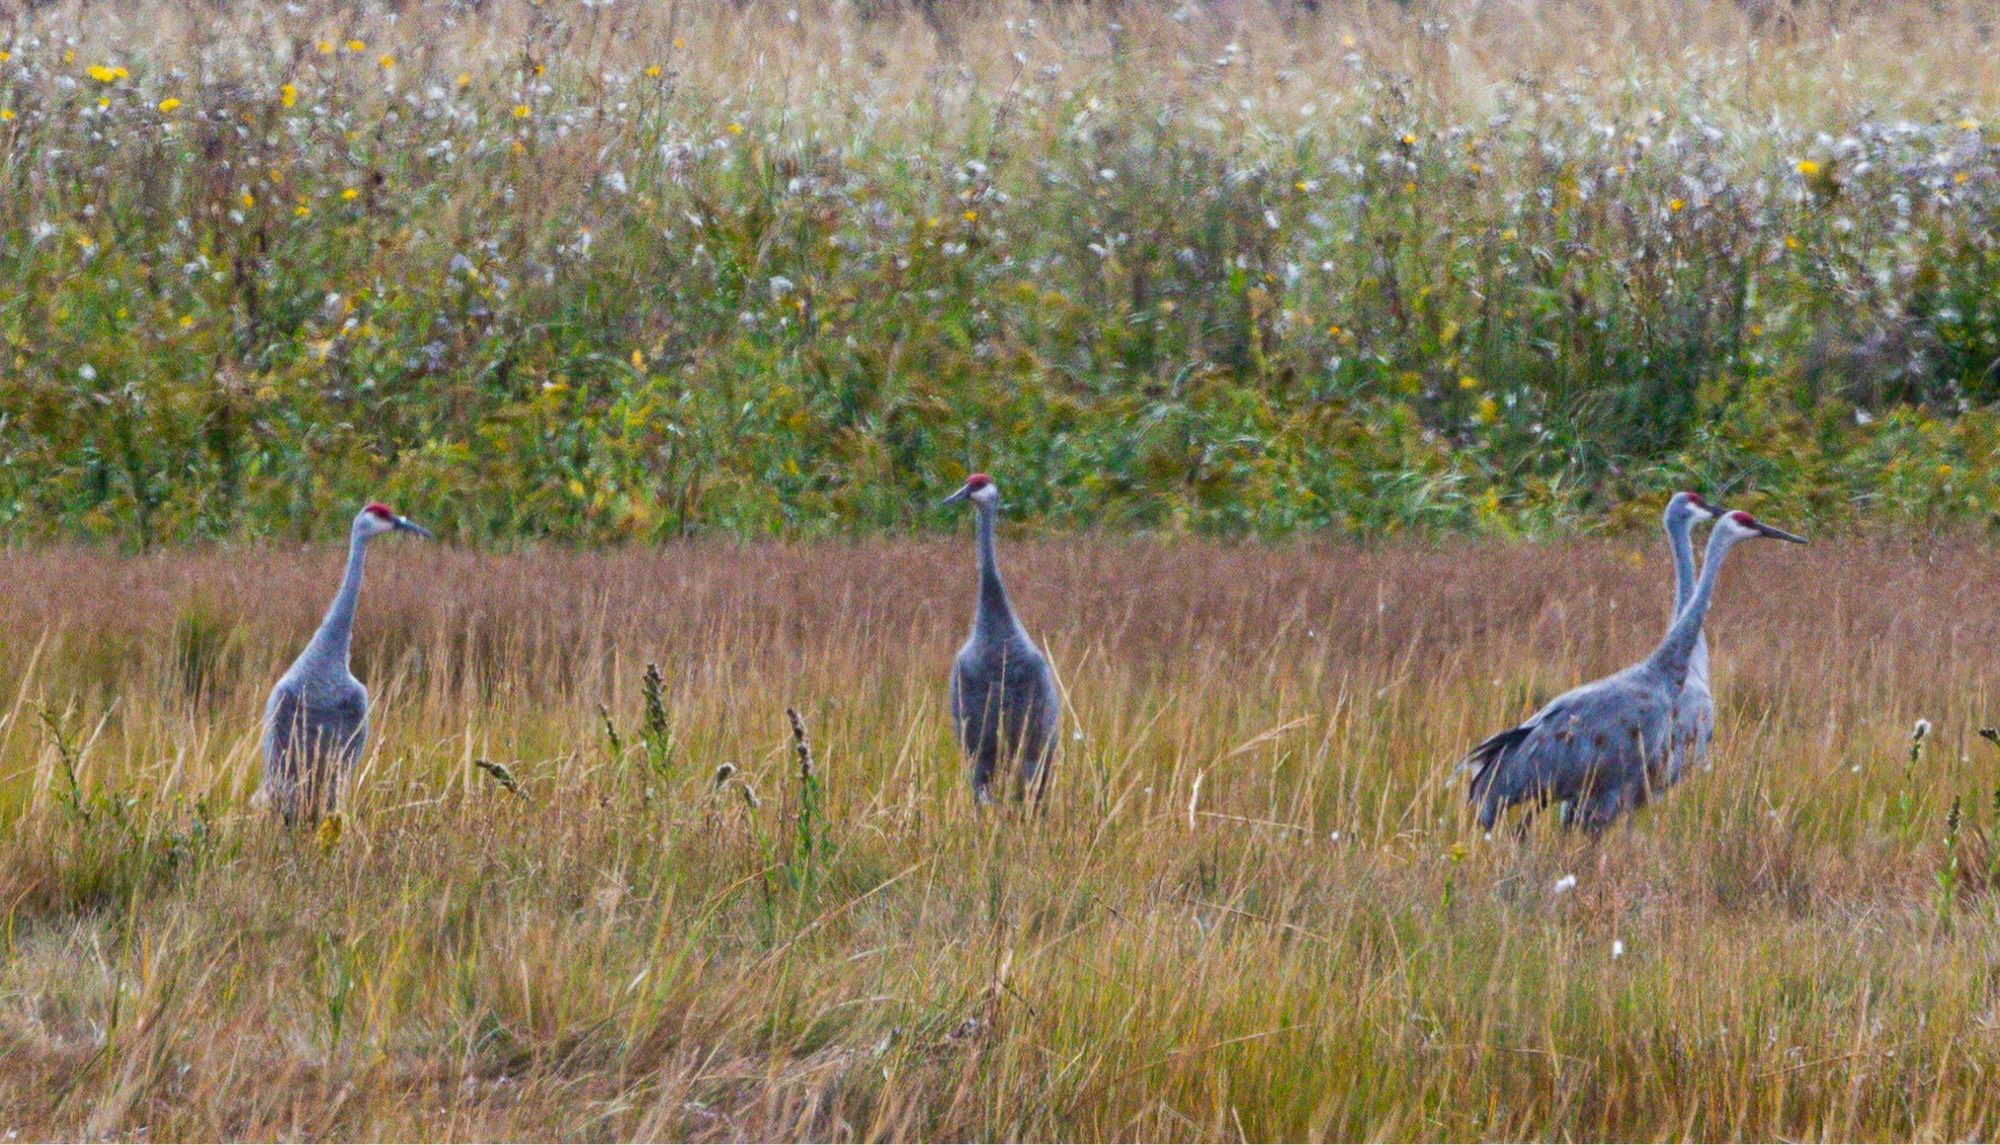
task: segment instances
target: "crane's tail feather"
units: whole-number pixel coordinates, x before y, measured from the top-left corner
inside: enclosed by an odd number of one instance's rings
[[[1459,764],[1459,770],[1470,770],[1471,776],[1468,786],[1468,800],[1478,802],[1498,777],[1500,763],[1511,750],[1522,742],[1533,730],[1533,724],[1525,724],[1495,734],[1474,747]]]

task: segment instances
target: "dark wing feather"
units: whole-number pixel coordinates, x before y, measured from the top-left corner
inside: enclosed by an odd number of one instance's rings
[[[1460,768],[1472,772],[1468,788],[1468,799],[1477,803],[1487,788],[1491,787],[1508,754],[1532,733],[1535,725],[1528,723],[1495,734],[1474,747],[1460,764]]]

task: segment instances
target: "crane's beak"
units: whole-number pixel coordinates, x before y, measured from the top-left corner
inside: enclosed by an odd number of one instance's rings
[[[435,539],[434,535],[427,529],[411,521],[405,517],[397,516],[393,521],[393,526],[396,530],[409,532],[427,539]]]
[[[1806,538],[1774,527],[1760,522],[1755,522],[1752,527],[1761,535],[1775,539],[1803,545],[1808,543]]]
[[[940,507],[947,506],[961,502],[969,498],[971,491],[970,485],[960,486],[957,491],[940,502]]]

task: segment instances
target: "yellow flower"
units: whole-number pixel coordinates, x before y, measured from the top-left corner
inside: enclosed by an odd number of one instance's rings
[[[96,244],[93,236],[86,234],[80,233],[75,236],[75,241],[78,246],[86,250],[91,248]]]
[[[110,104],[108,97],[100,97],[98,101],[98,107],[101,109],[105,109],[109,108]]]
[[[1408,181],[1404,186],[1405,193],[1415,193],[1417,186],[1414,181]]]
[[[359,193],[358,189],[351,187],[343,189],[340,193],[340,198],[344,201],[351,202],[359,197]]]
[[[174,97],[169,97],[160,101],[158,105],[158,110],[163,113],[171,113],[182,105],[182,101]]]
[[[1497,421],[1499,410],[1498,404],[1491,396],[1482,397],[1478,405],[1478,417],[1481,422],[1487,424],[1492,424]]]
[[[1784,239],[1784,244],[1789,251],[1796,251],[1802,248],[1802,242],[1794,235],[1787,235]]]
[[[0,63],[4,63],[11,60],[11,53],[4,50],[0,50]]]
[[[125,68],[116,66],[94,65],[87,69],[87,74],[93,79],[103,84],[112,84],[127,77],[128,73]]]
[[[1470,390],[1476,388],[1479,384],[1477,379],[1469,375],[1460,377],[1458,383],[1459,387],[1464,390]]]
[[[1952,476],[1953,468],[1950,464],[1940,464],[1937,468],[1937,473],[1940,478],[1948,478]]]
[[[741,135],[744,129],[739,123],[732,122],[727,127],[728,132],[733,135]]]
[[[662,69],[657,65],[653,65],[644,69],[644,75],[650,78],[658,78],[662,73]]]
[[[383,54],[378,59],[377,63],[380,68],[385,70],[394,68],[396,62],[393,56],[389,54]]]
[[[643,369],[645,366],[645,357],[641,349],[634,348],[630,356],[630,360],[634,369]]]
[[[463,72],[458,75],[456,82],[457,86],[462,89],[470,86],[473,78],[469,72]]]
[[[545,65],[537,63],[532,66],[532,75],[539,77],[545,74]]]
[[[525,153],[526,147],[520,140],[516,139],[510,143],[510,152],[515,155],[520,155]]]
[[[178,323],[182,329],[186,329],[191,328],[194,324],[194,317],[190,314],[184,314],[179,318]]]
[[[684,49],[686,45],[684,38],[676,36],[671,45],[676,49]]]
[[[1683,210],[1686,205],[1683,199],[1678,198],[1674,198],[1669,200],[1668,207],[1669,211],[1673,213],[1677,213]]]
[[[362,40],[356,39],[349,39],[345,45],[349,52],[358,54],[364,51],[366,46]]]
[[[1821,165],[1815,161],[1808,159],[1798,161],[1795,167],[1798,173],[1808,178],[1818,175],[1821,170]]]
[[[63,55],[62,60],[63,64],[67,65],[73,63],[76,54],[74,49],[66,49]]]
[[[293,214],[298,218],[305,218],[311,216],[311,208],[304,204],[300,204],[295,207]]]
[[[1411,133],[1404,133],[1400,138],[1400,142],[1407,147],[1416,145],[1417,137]]]
[[[239,200],[242,206],[247,209],[255,206],[256,200],[254,194],[246,190],[240,196]]]
[[[974,210],[968,210],[963,213],[963,218],[966,223],[976,223],[979,214]]]
[[[323,55],[332,55],[336,50],[333,42],[325,40],[321,40],[316,44],[316,48],[319,53]]]
[[[0,109],[0,122],[12,122],[15,118],[15,113],[10,109]]]
[[[281,86],[279,94],[281,105],[287,108],[293,107],[296,103],[297,97],[297,89],[293,84],[287,83]]]
[[[1340,38],[1340,43],[1343,48],[1354,48],[1357,44],[1356,38],[1351,34],[1343,34]]]
[[[1964,171],[1959,171],[1954,173],[1953,179],[1954,183],[1962,185],[1969,180],[1969,174]]]
[[[1960,120],[1957,125],[1960,130],[1969,131],[1978,131],[1980,127],[1979,121],[1969,118]],[[4,60],[4,53],[0,53],[0,60]]]
[[[519,119],[526,119],[532,114],[531,110],[527,105],[524,104],[515,106],[512,113],[514,118]]]

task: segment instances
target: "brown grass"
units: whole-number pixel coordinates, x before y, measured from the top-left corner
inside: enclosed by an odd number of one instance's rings
[[[493,556],[389,542],[374,555],[355,663],[377,700],[376,735],[338,839],[286,838],[248,809],[262,692],[315,621],[338,568],[331,550],[222,552],[130,559],[63,550],[0,557],[1,809],[0,1126],[27,1136],[617,1138],[1989,1137],[1998,1132],[1994,902],[1967,888],[1946,905],[1936,880],[1949,801],[1987,828],[2000,756],[1975,736],[1994,677],[2000,567],[1976,540],[1846,541],[1739,553],[1712,626],[1721,717],[1715,765],[1595,847],[1538,826],[1525,845],[1478,838],[1449,769],[1460,750],[1560,688],[1639,656],[1664,622],[1665,560],[1647,537],[1548,545],[1238,548],[1120,542],[1014,543],[1004,552],[1020,607],[1061,671],[1082,738],[1066,741],[1050,814],[1038,823],[972,813],[942,715],[944,670],[971,606],[964,542]],[[810,726],[834,854],[799,879],[787,705]],[[662,664],[677,751],[666,779],[642,762],[640,676],[648,659]],[[81,750],[80,807],[66,810],[60,752],[43,707]],[[517,800],[471,763],[499,759],[525,786]],[[1905,764],[1916,717],[1937,727],[1914,769]],[[609,705],[627,751],[611,755],[598,705]],[[711,787],[723,761],[759,796]]]
[[[1107,75],[1124,75],[1158,98],[1253,120],[1310,103],[1338,107],[1354,82],[1350,53],[1369,69],[1403,76],[1409,100],[1444,114],[1484,108],[1526,77],[1560,85],[1580,99],[1609,98],[1606,114],[1632,100],[1660,99],[1682,84],[1724,95],[1729,108],[1753,121],[1778,109],[1808,125],[1846,123],[1859,113],[1922,115],[1989,103],[2000,91],[1992,11],[1974,0],[1903,0],[1865,4],[1783,0],[1674,0],[1664,3],[1578,3],[1571,0],[1361,0],[1302,7],[1240,0],[1204,4],[1124,3],[1110,20],[1101,6],[1000,3],[921,5],[810,0],[771,6],[704,2],[604,6],[596,11],[518,3],[400,8],[330,3],[124,6],[68,0],[34,9],[19,26],[23,35],[57,35],[84,59],[143,59],[156,66],[222,74],[256,74],[274,61],[313,55],[317,44],[361,41],[370,60],[383,53],[444,83],[462,68],[480,78],[512,71],[529,58],[551,65],[550,75],[659,66],[728,107],[752,109],[779,102],[799,122],[844,122],[852,99],[879,110],[887,124],[942,132],[978,98],[1028,86],[1088,92]],[[592,162],[585,145],[573,158]]]

